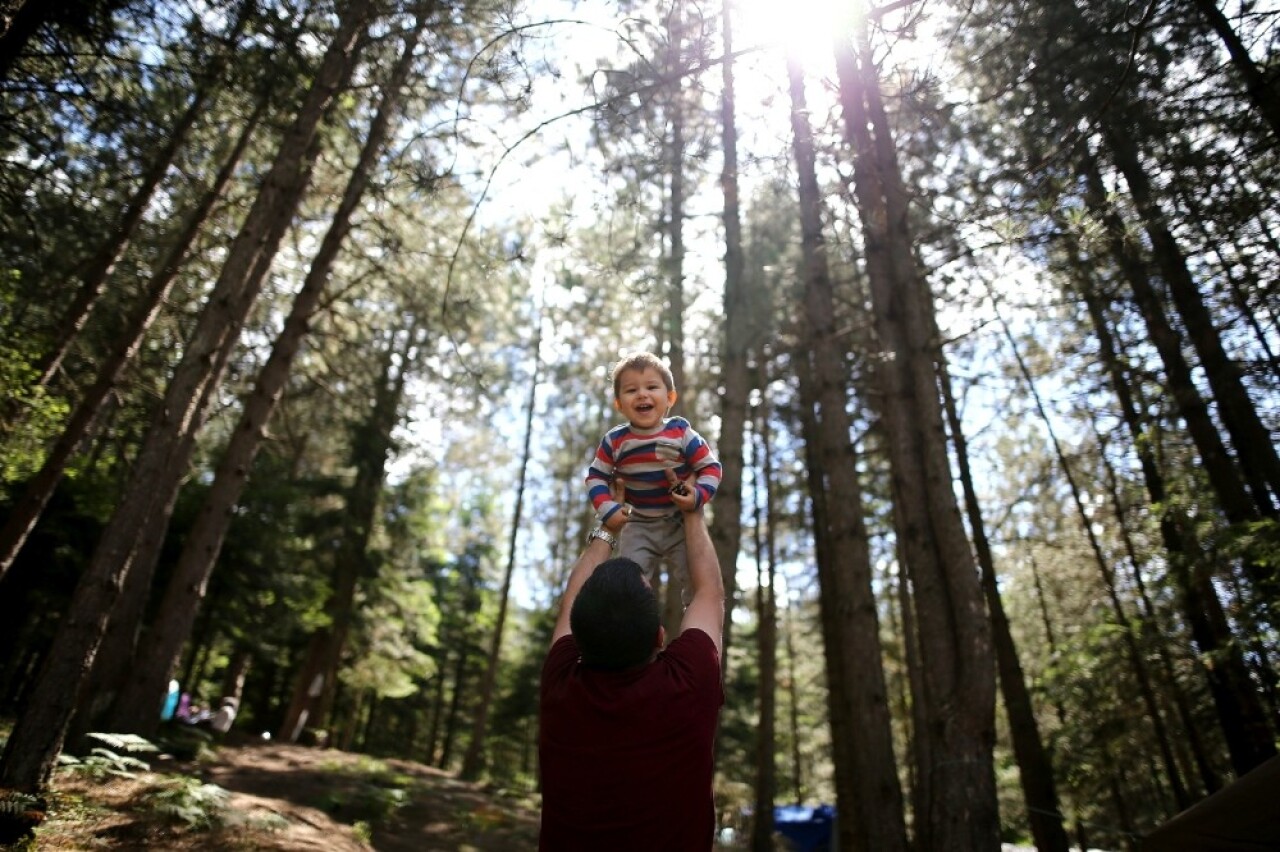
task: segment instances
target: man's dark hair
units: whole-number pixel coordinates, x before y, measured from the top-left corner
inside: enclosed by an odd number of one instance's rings
[[[646,662],[654,650],[660,619],[659,605],[655,593],[644,580],[641,567],[631,559],[619,557],[602,562],[582,586],[570,612],[570,628],[580,651],[583,664],[592,668],[607,670],[623,670]]]

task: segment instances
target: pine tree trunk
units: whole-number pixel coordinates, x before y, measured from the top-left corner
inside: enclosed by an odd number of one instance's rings
[[[800,66],[788,58],[794,152],[798,176],[801,226],[803,338],[807,351],[796,352],[808,479],[812,504],[829,693],[840,844],[843,849],[882,852],[907,849],[901,789],[896,770],[867,534],[847,407],[846,374],[835,326],[835,302],[821,223],[822,202],[816,174],[816,159]]]
[[[967,443],[952,389],[949,372],[943,364],[939,372],[945,408],[955,449],[958,469],[992,629],[992,641],[996,656],[999,685],[1004,702],[1030,828],[1038,852],[1067,852],[1070,844],[1063,824],[1052,764],[1042,739],[1024,674],[999,590],[994,562],[969,464]]]
[[[1218,598],[1208,579],[1209,569],[1200,553],[1191,521],[1176,516],[1137,405],[1134,401],[1103,303],[1081,269],[1077,274],[1099,343],[1099,354],[1120,404],[1122,416],[1137,452],[1144,481],[1152,505],[1159,510],[1161,539],[1194,641],[1206,660],[1205,674],[1236,773],[1241,774],[1274,752],[1263,711]]]
[[[1255,359],[1264,362],[1271,375],[1272,382],[1280,381],[1280,357],[1272,346],[1270,335],[1260,319],[1260,315],[1266,317],[1272,330],[1276,329],[1275,314],[1264,290],[1267,274],[1259,272],[1253,249],[1242,244],[1239,233],[1232,235],[1230,243],[1212,232],[1204,207],[1194,196],[1196,190],[1179,182],[1177,194],[1182,220],[1195,229],[1196,235],[1216,260],[1239,319],[1252,331],[1251,345],[1257,348],[1259,357]]]
[[[160,549],[178,494],[175,488],[166,504],[148,517],[139,533],[139,545],[121,591],[120,598],[108,621],[107,629],[82,687],[82,698],[78,703],[68,729],[69,743],[78,743],[80,737],[91,731],[129,731],[129,727],[115,727],[116,721],[109,714],[135,655],[142,621],[152,592],[152,582]],[[145,711],[155,717],[148,729],[152,734],[158,726],[163,697]],[[182,444],[182,469],[189,464],[194,442],[189,440]]]
[[[453,688],[443,726],[443,739],[438,766],[446,771],[451,767],[453,750],[458,731],[461,726],[461,711],[463,696],[466,692],[469,672],[469,654],[465,644],[460,647],[453,676]]]
[[[687,386],[683,338],[684,314],[684,264],[685,254],[683,233],[685,198],[684,162],[685,152],[684,108],[678,80],[673,90],[670,103],[671,108],[668,169],[670,179],[668,219],[667,226],[670,251],[666,266],[668,299],[664,325],[667,339],[667,358],[675,386],[681,394],[691,394]],[[663,624],[669,637],[678,635],[683,612],[682,589],[669,570],[663,583],[664,597]],[[728,646],[731,619],[726,618],[723,645]],[[674,411],[678,413],[687,410],[678,399]],[[672,36],[678,46],[681,35],[674,32]],[[731,609],[732,597],[728,601]]]
[[[755,803],[750,844],[753,852],[773,852],[773,817],[777,787],[776,752],[777,634],[775,529],[776,525],[772,486],[774,479],[769,419],[770,407],[766,402],[759,409],[759,457],[754,478],[756,494],[753,503],[755,518],[755,552],[757,564],[757,603],[758,625],[757,638],[759,718],[757,727]],[[762,387],[768,387],[768,380],[760,382]]]
[[[1168,642],[1181,642],[1180,638],[1164,637],[1157,632],[1160,619],[1143,578],[1145,561],[1139,556],[1138,547],[1122,496],[1116,471],[1108,455],[1108,441],[1094,423],[1095,437],[1099,446],[1099,457],[1106,473],[1106,480],[1120,536],[1132,569],[1132,577],[1142,612],[1140,631],[1146,645],[1155,648],[1166,693],[1173,703],[1182,727],[1182,731],[1205,790],[1210,794],[1222,786],[1209,760],[1185,694],[1178,681],[1168,647]]]
[[[364,426],[356,430],[351,453],[356,475],[348,493],[344,528],[334,567],[334,585],[324,608],[331,622],[311,636],[305,661],[281,729],[281,736],[295,742],[306,723],[315,726],[328,724],[335,693],[337,676],[350,627],[353,622],[356,591],[360,582],[375,573],[369,546],[392,444],[392,432],[397,424],[400,406],[409,372],[409,355],[418,343],[418,329],[414,327],[404,333],[403,351],[398,352],[392,342],[382,357],[382,367],[373,407]]]
[[[542,324],[539,316],[537,333],[533,344],[534,370],[530,379],[520,471],[517,487],[510,535],[508,543],[508,556],[499,597],[499,607],[473,721],[472,735],[463,759],[460,777],[466,780],[477,780],[485,767],[484,752],[487,723],[493,699],[500,659],[502,640],[516,558],[518,535],[522,519],[524,498],[531,453],[531,443],[536,407],[536,397],[542,362],[541,350]]]
[[[152,275],[144,299],[126,324],[126,328],[105,360],[100,363],[95,381],[84,393],[35,477],[27,483],[20,498],[8,515],[0,532],[0,581],[4,577],[38,520],[61,479],[69,461],[76,450],[93,431],[106,402],[115,388],[126,366],[132,361],[176,279],[183,259],[230,180],[265,110],[265,101],[260,103],[242,131],[232,152],[220,170],[214,183],[193,212],[171,250]]]
[[[1259,511],[1265,518],[1280,515],[1275,498],[1280,498],[1280,461],[1270,432],[1262,422],[1255,406],[1243,384],[1239,368],[1226,352],[1179,244],[1169,228],[1153,194],[1136,145],[1130,136],[1111,122],[1102,124],[1110,152],[1124,177],[1152,245],[1152,257],[1159,269],[1203,369],[1217,404],[1219,416],[1226,428]]]
[[[791,742],[790,761],[790,778],[793,800],[796,805],[803,803],[805,793],[804,770],[800,749],[801,736],[799,718],[799,702],[796,666],[796,651],[794,645],[794,626],[790,616],[791,608],[789,604],[784,611],[784,632],[787,660],[788,725]]]
[[[145,736],[153,736],[158,716],[152,711],[163,702],[166,685],[179,661],[181,650],[191,631],[238,503],[271,419],[331,277],[333,264],[351,228],[352,218],[366,194],[372,172],[400,112],[399,98],[414,60],[414,52],[427,19],[422,16],[415,30],[407,34],[404,50],[383,91],[384,95],[334,215],[282,328],[261,371],[217,469],[209,493],[186,540],[147,637],[148,653],[135,661],[114,712],[111,729],[129,731]]]
[[[5,16],[5,24],[3,34],[0,38],[0,80],[8,80],[13,68],[33,36],[45,25],[56,9],[54,4],[29,0],[12,0],[10,14]]]
[[[129,485],[73,595],[71,605],[32,692],[25,712],[19,717],[0,761],[0,784],[20,790],[38,790],[47,783],[63,741],[79,687],[92,662],[130,566],[135,543],[133,534],[147,515],[165,502],[162,495],[177,484],[170,463],[173,450],[187,432],[197,429],[202,413],[198,407],[214,377],[207,370],[229,337],[235,337],[265,275],[267,261],[284,232],[309,178],[308,154],[319,153],[314,143],[321,118],[349,69],[357,39],[372,5],[370,0],[353,0],[292,129],[287,135],[239,234],[230,247],[220,277],[184,353],[132,470]]]
[[[1232,64],[1240,77],[1250,101],[1270,128],[1273,136],[1273,143],[1280,142],[1280,102],[1274,82],[1269,83],[1264,72],[1253,60],[1243,42],[1214,0],[1193,0],[1194,5],[1198,8],[1205,20],[1227,48]]]
[[[923,849],[986,850],[998,845],[998,820],[993,759],[995,687],[990,630],[970,546],[954,495],[936,371],[941,346],[934,336],[932,296],[917,266],[908,219],[908,205],[866,31],[858,33],[859,49],[843,43],[837,50],[836,64],[846,131],[855,153],[854,188],[862,227],[876,332],[886,357],[876,368],[879,412],[889,454],[898,550],[911,585],[918,634],[923,694],[915,695],[925,717],[915,736],[926,743],[929,763],[918,767],[919,809],[915,815],[916,845]]]
[[[439,660],[434,678],[434,687],[431,705],[431,723],[428,735],[423,761],[429,765],[440,767],[439,757],[441,733],[445,712],[445,672],[448,659],[448,651],[446,647]]]
[[[1114,624],[1118,628],[1147,716],[1151,723],[1168,782],[1171,786],[1178,811],[1190,806],[1191,801],[1173,754],[1172,744],[1152,685],[1145,658],[1138,644],[1132,625],[1119,595],[1114,570],[1098,539],[1075,474],[1057,436],[1029,369],[1008,326],[996,307],[996,316],[1049,438],[1060,469],[1066,480],[1080,524],[1088,542],[1111,606]]]
[[[741,531],[743,463],[743,435],[747,417],[749,326],[740,211],[731,0],[721,0],[721,33],[723,46],[721,115],[723,220],[725,240],[724,331],[720,361],[720,425],[716,452],[722,467],[722,477],[715,501],[715,508],[710,533],[720,565],[729,613],[737,594],[736,569]],[[727,618],[724,645],[728,647],[731,618]],[[729,659],[726,651],[722,663]]]
[[[185,110],[143,173],[141,182],[128,201],[120,218],[108,231],[108,237],[84,264],[77,294],[62,316],[51,347],[37,367],[37,385],[46,386],[59,368],[103,292],[116,263],[128,246],[142,219],[195,123],[205,114],[207,102],[220,91],[222,76],[229,59],[235,54],[235,46],[246,26],[255,4],[243,1],[237,17],[209,65],[198,77],[198,83]]]
[[[238,703],[242,702],[245,684],[253,659],[253,654],[251,648],[239,642],[235,647],[223,676],[219,699],[234,698]]]
[[[1148,276],[1145,266],[1128,241],[1124,223],[1106,200],[1106,190],[1095,160],[1087,150],[1081,150],[1079,164],[1086,187],[1086,204],[1103,224],[1108,247],[1133,292],[1135,303],[1143,317],[1150,341],[1160,356],[1166,385],[1173,403],[1197,449],[1202,468],[1217,498],[1217,502],[1229,523],[1241,524],[1260,518],[1258,505],[1252,500],[1234,460],[1227,449],[1205,402],[1196,387],[1191,368],[1183,355],[1181,338],[1170,322],[1163,305]],[[1270,607],[1277,578],[1276,569],[1246,558],[1246,567],[1263,607]]]

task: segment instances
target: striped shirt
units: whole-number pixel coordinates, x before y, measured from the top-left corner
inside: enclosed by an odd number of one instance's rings
[[[663,471],[671,468],[681,481],[696,473],[697,506],[701,507],[711,500],[719,486],[722,474],[721,465],[704,439],[682,417],[671,417],[655,430],[643,433],[626,424],[614,427],[605,434],[589,467],[585,480],[589,498],[602,523],[622,507],[610,494],[610,484],[616,477],[621,478],[625,487],[625,499],[637,514],[653,516],[665,515],[678,510],[669,493],[669,483]]]

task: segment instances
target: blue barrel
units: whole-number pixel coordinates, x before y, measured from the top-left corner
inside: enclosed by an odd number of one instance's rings
[[[774,829],[793,844],[796,852],[826,852],[834,848],[835,807],[830,805],[820,805],[816,807],[808,807],[796,805],[774,807]]]
[[[161,717],[162,721],[170,721],[174,716],[179,702],[180,694],[178,680],[171,680],[165,702],[162,709]]]

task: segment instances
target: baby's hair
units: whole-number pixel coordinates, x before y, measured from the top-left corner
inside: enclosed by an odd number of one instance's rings
[[[648,352],[637,352],[625,356],[615,364],[611,372],[611,376],[615,397],[618,396],[621,375],[626,371],[631,370],[642,371],[646,369],[654,369],[662,378],[667,390],[671,391],[675,390],[673,376],[668,366],[655,354]]]

